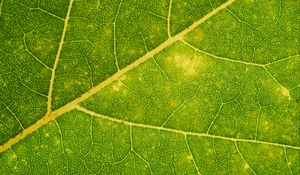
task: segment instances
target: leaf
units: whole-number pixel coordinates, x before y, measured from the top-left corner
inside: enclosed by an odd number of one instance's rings
[[[0,174],[295,174],[299,174],[300,145],[299,100],[300,96],[299,81],[300,64],[299,49],[299,0],[197,0],[184,1],[180,0],[148,0],[88,1],[82,0],[58,1],[34,0],[1,0],[0,5],[0,162]]]

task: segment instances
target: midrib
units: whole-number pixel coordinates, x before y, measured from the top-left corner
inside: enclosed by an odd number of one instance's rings
[[[107,79],[91,89],[79,97],[60,108],[52,112],[51,112],[52,94],[55,76],[55,72],[61,52],[67,27],[69,17],[74,0],[70,0],[68,11],[66,17],[65,23],[61,40],[59,47],[54,65],[51,79],[50,83],[48,99],[48,110],[47,114],[35,123],[29,127],[25,129],[25,130],[9,140],[7,142],[0,146],[0,153],[3,152],[11,147],[27,136],[40,128],[44,125],[55,119],[61,115],[76,108],[77,105],[98,92],[105,87],[110,84],[129,71],[133,69],[158,53],[175,42],[182,39],[186,35],[208,19],[227,7],[232,4],[236,0],[230,0],[216,8],[205,16],[188,27],[184,30],[170,38],[154,49],[144,55],[129,65],[122,69],[117,72]]]

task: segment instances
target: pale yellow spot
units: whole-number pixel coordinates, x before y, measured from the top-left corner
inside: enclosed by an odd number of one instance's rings
[[[289,161],[288,164],[288,166],[291,166],[292,164],[293,163]]]
[[[248,111],[246,112],[247,116],[257,116],[259,113],[256,111]]]
[[[264,131],[266,131],[270,130],[271,126],[270,126],[269,122],[266,122],[262,123],[262,125],[264,129]]]
[[[93,28],[95,26],[92,24],[90,24],[86,27],[89,28]]]
[[[288,135],[284,135],[286,134],[282,135],[282,139],[283,138],[286,140],[292,140],[290,136]]]
[[[60,144],[60,140],[59,139],[55,139],[55,144]]]
[[[49,133],[45,133],[45,137],[48,137],[49,135]]]
[[[122,91],[123,95],[127,95],[128,93],[128,91],[126,90],[124,90]]]
[[[250,167],[248,164],[244,164],[244,170],[248,170]]]
[[[180,101],[178,100],[170,100],[168,103],[170,107],[174,109],[178,107],[180,105]]]
[[[128,54],[135,55],[138,53],[136,50],[132,49],[128,51],[130,53]]]
[[[118,81],[117,83],[113,85],[112,89],[114,90],[112,91],[120,91],[120,89],[123,85],[121,81]]]
[[[270,151],[269,151],[267,155],[269,156],[267,157],[274,157],[274,153]]]
[[[253,14],[253,19],[257,19],[257,15],[255,14]]]
[[[194,75],[197,73],[197,69],[201,60],[203,59],[202,57],[190,56],[175,55],[172,59],[171,61],[174,61],[177,67],[183,69],[185,75],[189,76]]]
[[[112,31],[110,30],[105,30],[104,33],[106,36],[111,36],[112,35]]]
[[[297,52],[298,52],[296,47],[288,47],[290,48],[286,48],[286,49],[290,56],[291,55],[297,54]]]
[[[277,88],[276,91],[280,92],[283,96],[291,98],[289,97],[291,97],[288,89],[284,87],[279,87],[281,88]]]
[[[149,39],[150,37],[150,40],[153,40],[155,37],[155,35],[150,35]]]
[[[105,123],[106,126],[111,126],[113,124],[110,122]]]
[[[16,156],[15,154],[11,156],[10,159],[12,160],[17,158],[17,154]]]
[[[72,152],[71,150],[67,148],[66,150],[65,148],[65,152],[69,154],[73,153]]]
[[[212,149],[207,149],[208,154],[209,153],[213,153],[214,150]]]
[[[187,156],[187,158],[188,160],[192,160],[193,158],[193,156],[191,154]]]
[[[41,50],[42,48],[41,44],[40,46],[39,44],[36,48],[35,46],[35,50]]]
[[[283,95],[289,97],[290,97],[290,94],[288,89],[284,88],[281,89],[283,90],[281,90]]]
[[[289,32],[292,31],[293,28],[291,24],[286,24],[286,29],[285,30]]]

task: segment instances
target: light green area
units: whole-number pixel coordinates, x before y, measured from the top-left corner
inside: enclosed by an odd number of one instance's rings
[[[299,105],[300,95],[299,18],[299,0],[237,0],[233,4],[213,16],[183,37],[117,79],[78,105],[100,116],[94,116],[76,109],[61,115],[0,154],[0,174],[203,174],[262,174],[295,175],[300,174],[300,138]],[[75,99],[157,47],[169,38],[179,33],[225,2],[224,0],[205,0],[201,1],[163,0],[74,0],[56,71],[53,90],[52,109],[58,109]],[[69,3],[65,0],[54,1],[40,0],[0,0],[0,144],[3,144],[44,116],[47,109],[47,99],[52,70],[61,39]],[[168,22],[170,29],[168,36]]]

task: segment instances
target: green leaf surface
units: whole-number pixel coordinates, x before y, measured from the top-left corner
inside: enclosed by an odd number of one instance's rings
[[[300,15],[299,0],[110,0],[0,0],[0,174],[176,174],[195,174],[208,175],[213,174],[296,175],[300,174],[300,118],[299,111],[300,89],[300,63],[299,48]]]

